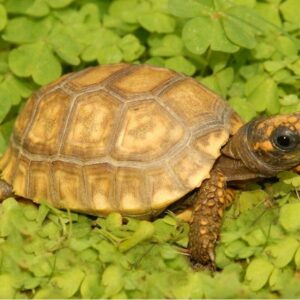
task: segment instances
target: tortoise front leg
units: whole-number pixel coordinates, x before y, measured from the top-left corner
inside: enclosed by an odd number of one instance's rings
[[[200,265],[212,268],[214,268],[215,252],[215,245],[218,240],[221,226],[224,209],[231,203],[233,198],[231,193],[226,193],[226,183],[224,175],[220,171],[215,171],[211,173],[211,178],[204,181],[197,193],[193,216],[190,227],[189,242],[189,249],[192,262],[195,263],[196,267]]]
[[[0,179],[0,201],[4,200],[9,197],[13,195],[13,191],[11,185],[10,185],[3,180]]]

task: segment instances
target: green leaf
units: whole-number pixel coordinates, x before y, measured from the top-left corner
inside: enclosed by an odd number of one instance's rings
[[[85,274],[81,271],[79,267],[74,267],[60,275],[56,275],[52,277],[50,281],[44,289],[40,289],[35,295],[34,299],[43,298],[51,298],[52,295],[55,295],[55,297],[64,298],[71,298],[77,291],[79,289]]]
[[[264,64],[265,69],[272,74],[272,73],[276,72],[281,69],[285,67],[285,62],[281,61],[266,61]]]
[[[292,204],[287,204],[283,206],[280,210],[279,222],[283,227],[283,228],[289,232],[294,232],[300,229],[300,220],[299,216],[300,210],[300,203],[290,203]]]
[[[284,172],[280,172],[277,176],[280,180],[287,184],[292,186],[292,187],[296,188],[300,187],[300,176],[297,174],[293,172],[287,171],[282,171]]]
[[[9,103],[10,101],[11,105],[19,105],[23,97],[28,97],[32,92],[32,90],[27,83],[23,80],[16,77],[12,75],[8,75],[5,79],[0,85],[0,89],[2,92],[3,97],[3,101],[8,101],[7,99],[9,98]]]
[[[167,241],[173,236],[174,232],[174,226],[166,223],[164,220],[165,219],[159,219],[155,220],[153,224],[154,224],[155,230],[154,236],[157,241],[161,242],[165,242]]]
[[[164,59],[160,57],[153,57],[145,61],[146,64],[155,65],[153,66],[163,67],[165,66]]]
[[[214,299],[229,299],[235,297],[239,297],[239,294],[242,298],[243,290],[246,286],[240,282],[241,268],[237,265],[231,264],[226,267],[222,272],[216,274],[214,279],[215,283],[211,283],[210,289],[206,288],[205,294],[207,298]]]
[[[83,51],[82,55],[82,59],[85,61],[89,61],[96,60],[98,55],[100,51],[101,52],[103,48],[107,47],[111,47],[114,46],[119,43],[120,39],[120,38],[117,34],[110,30],[104,28],[100,28],[100,29],[94,32],[92,41],[91,42],[89,46]]]
[[[299,58],[296,62],[288,66],[288,68],[292,70],[296,75],[300,75],[300,60]]]
[[[228,62],[228,60],[230,56],[229,54],[221,52],[212,52],[209,61],[209,67],[210,65],[214,72],[214,73],[219,71],[225,68]]]
[[[99,50],[99,52],[97,56],[97,59],[100,64],[107,64],[118,63],[122,61],[123,55],[121,51],[118,46],[114,45],[108,45],[110,46],[105,46]]]
[[[89,299],[102,298],[104,292],[104,288],[100,285],[101,281],[101,279],[100,274],[96,273],[92,273],[86,274],[84,278],[80,288],[80,293],[83,299]]]
[[[122,225],[122,217],[120,213],[115,213],[117,212],[109,214],[107,218],[106,219],[106,224],[109,229],[112,230],[120,228]]]
[[[263,231],[263,230],[259,228],[257,229],[250,231],[252,232],[247,232],[243,237],[242,236],[243,240],[247,241],[250,246],[258,246],[265,245],[265,244],[267,241],[267,236]]]
[[[50,10],[47,4],[44,0],[35,0],[31,6],[27,9],[21,12],[31,16],[40,17],[47,15],[50,11]]]
[[[174,289],[173,294],[176,296],[173,298],[181,299],[185,298],[192,299],[200,299],[204,297],[205,287],[205,282],[202,277],[204,276],[199,272],[195,272],[193,273],[188,273],[187,276],[187,280],[188,281],[183,284],[179,284],[174,286]]]
[[[275,47],[274,46],[264,42],[259,42],[256,46],[252,51],[254,58],[259,59],[266,59],[270,58],[275,51]]]
[[[156,42],[155,41],[152,45],[151,44],[151,39],[149,40],[149,44],[151,45],[150,53],[153,56],[159,56],[163,57],[174,56],[179,56],[181,53],[183,48],[183,44],[181,39],[176,35],[172,34],[168,34],[170,35],[165,35],[162,39],[158,38]],[[169,46],[172,45],[172,47]]]
[[[281,269],[275,268],[272,273],[270,277],[269,283],[272,290],[276,291],[281,291],[281,295],[286,299],[289,298],[293,298],[293,296],[298,295],[299,295],[299,286],[298,282],[294,280],[294,273],[292,269],[291,268],[287,268]]]
[[[269,256],[272,257],[273,264],[278,268],[282,268],[288,265],[293,259],[296,251],[299,246],[299,243],[295,238],[291,237],[286,237],[279,242],[274,245],[269,246],[265,249],[265,253]]]
[[[103,297],[104,298],[108,298],[120,292],[122,289],[124,283],[123,278],[123,273],[120,267],[116,265],[109,265],[105,270],[103,273],[101,282],[105,287],[105,293]]]
[[[170,33],[174,31],[175,29],[176,23],[174,19],[170,16],[161,12],[150,12],[142,15],[138,17],[138,20],[142,27],[149,31],[149,32],[166,33]]]
[[[214,75],[206,77],[199,80],[205,85],[206,85],[217,93],[225,97],[227,94],[229,86],[232,84],[233,80],[233,71],[231,68],[227,68],[215,73]]]
[[[8,0],[6,5],[8,12],[16,14],[24,14],[36,17],[41,17],[47,15],[50,11],[50,10],[45,0],[22,0],[21,2],[17,0]]]
[[[150,10],[150,3],[149,3],[145,1],[140,2],[136,0],[117,0],[112,2],[109,8],[109,12],[112,16],[117,18],[125,22],[132,24],[137,23],[138,17],[139,17],[145,13]]]
[[[56,9],[58,8],[62,8],[66,6],[67,6],[75,0],[46,0],[47,4],[51,7]]]
[[[0,5],[0,30],[3,30],[5,27],[7,23],[7,15],[5,7],[1,4]]]
[[[108,29],[113,29],[122,33],[128,33],[134,31],[138,28],[138,24],[134,23],[132,24],[126,23],[119,18],[114,16],[108,15],[104,15],[103,18],[103,25]]]
[[[21,1],[17,0],[7,0],[5,4],[6,8],[9,13],[21,13],[26,12],[27,9],[33,4],[34,0],[25,0]]]
[[[182,32],[182,36],[184,44],[187,48],[189,50],[193,53],[197,54],[201,54],[205,52],[209,46],[212,40],[213,26],[213,21],[208,17],[197,17],[185,23],[185,25]]]
[[[3,81],[0,85],[0,99],[1,97],[0,106],[0,122],[2,122],[8,113],[11,108],[12,104],[11,99],[11,93],[13,93],[13,91],[10,91],[8,88],[7,84],[4,82]]]
[[[274,266],[268,261],[262,258],[257,258],[253,260],[252,260],[248,266],[246,272],[246,278],[250,283],[250,288],[255,291],[257,291],[261,289],[268,281],[271,274],[274,268]]]
[[[219,89],[222,96],[225,97],[227,94],[229,88],[232,84],[234,79],[234,72],[233,68],[229,67],[229,68],[224,69],[216,73],[215,74],[216,83],[217,83]]]
[[[233,2],[238,5],[241,5],[246,6],[252,8],[257,4],[256,1],[257,0],[234,0]]]
[[[299,15],[300,11],[300,4],[298,0],[287,0],[280,5],[280,9],[282,13],[285,20],[289,21],[298,25],[299,27],[300,25]]]
[[[224,27],[224,30],[229,40],[239,46],[250,49],[255,48],[256,42],[253,28],[246,23],[244,18],[243,18],[245,7],[234,6],[226,11],[226,17],[222,18],[221,20]]]
[[[239,50],[239,47],[233,43],[229,40],[220,21],[221,20],[215,20],[209,25],[212,25],[211,47],[212,50],[230,53],[233,53]]]
[[[256,248],[248,247],[246,243],[240,240],[236,240],[227,245],[224,252],[225,252],[226,256],[233,258],[246,258],[254,254],[254,250]]]
[[[188,60],[182,56],[175,56],[171,58],[165,60],[165,66],[178,72],[183,73],[190,76],[194,74],[196,70],[196,67]]]
[[[153,224],[147,221],[141,221],[138,228],[137,229],[133,235],[131,236],[126,240],[122,242],[121,243],[119,246],[120,251],[124,252],[128,250],[136,245],[141,242],[151,238],[153,236],[154,232],[154,228]]]
[[[21,44],[39,41],[40,40],[47,35],[51,27],[50,21],[46,19],[38,20],[33,20],[28,18],[22,17],[18,17],[10,20],[8,23],[4,33],[3,38],[7,41],[14,43]]]
[[[298,247],[297,251],[296,249],[295,258],[295,263],[298,269],[299,267],[300,269],[300,247]]]
[[[119,43],[120,50],[123,52],[123,57],[124,61],[128,62],[133,61],[140,57],[144,51],[145,49],[145,47],[141,45],[139,41],[134,35],[130,34],[129,34],[122,38],[122,39]]]
[[[175,16],[183,18],[193,18],[205,13],[211,12],[212,8],[196,0],[188,0],[184,1],[180,0],[169,0],[168,4],[168,8],[169,12]]]
[[[240,5],[236,6],[232,6],[230,7],[226,10],[226,14],[227,14],[236,19],[237,23],[241,22],[245,25],[238,29],[244,29],[247,31],[251,31],[256,34],[266,34],[270,29],[274,29],[274,26],[268,23],[269,22],[265,18],[260,16],[254,9],[247,7],[244,5]]]
[[[241,98],[237,97],[234,97],[229,99],[229,103],[234,110],[240,115],[245,122],[247,122],[254,118],[257,114],[255,109],[254,108],[251,103],[247,102],[246,99]]]
[[[280,15],[280,12],[276,3],[256,3],[255,9],[265,21],[269,22],[280,28],[282,27],[282,23]],[[252,24],[254,23],[252,22],[251,22]]]
[[[279,36],[276,40],[276,48],[279,52],[285,56],[289,57],[290,56],[297,56],[298,51],[298,47],[296,43],[290,38],[286,36]]]
[[[42,42],[38,42],[33,44],[24,45],[12,50],[9,56],[9,65],[13,72],[18,76],[25,77],[32,76],[34,80],[37,84],[43,85],[48,83],[60,77],[62,71],[61,66],[58,60],[52,53],[46,44]]]
[[[52,29],[51,35],[49,38],[54,49],[58,56],[60,56],[63,60],[72,65],[78,65],[80,62],[79,56],[81,52],[82,48],[77,42],[77,41],[72,38],[64,28],[64,27],[59,25]]]
[[[0,290],[0,295],[1,299],[11,299],[15,297],[17,284],[16,281],[15,276],[14,276],[11,274],[0,274],[0,283],[1,281]]]
[[[257,112],[262,112],[266,110],[270,113],[278,113],[280,107],[278,99],[277,88],[275,81],[271,78],[266,77],[259,75],[254,77],[247,82],[248,92],[250,86],[256,86],[248,95],[248,100],[253,106]]]

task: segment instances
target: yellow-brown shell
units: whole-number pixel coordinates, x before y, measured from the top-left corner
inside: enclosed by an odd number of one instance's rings
[[[240,124],[240,121],[226,103],[215,94],[194,80],[167,69],[141,65],[116,64],[95,67],[65,76],[34,94],[28,101],[16,121],[9,148],[0,162],[3,179],[11,185],[17,195],[39,202],[46,199],[54,206],[100,215],[104,215],[112,211],[118,211],[126,215],[138,215],[155,214],[201,184],[204,179],[208,177],[215,160],[219,156],[221,147]]]

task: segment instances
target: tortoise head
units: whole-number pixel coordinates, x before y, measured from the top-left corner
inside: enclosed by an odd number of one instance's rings
[[[246,167],[255,173],[264,176],[275,176],[279,171],[287,170],[300,165],[300,112],[288,115],[282,115],[265,118],[260,118],[252,121],[244,125],[232,138],[223,150],[224,154],[235,159],[241,160]]]

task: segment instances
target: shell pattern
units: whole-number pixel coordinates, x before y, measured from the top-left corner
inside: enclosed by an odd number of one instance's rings
[[[209,172],[220,153],[220,149],[226,142],[239,122],[238,118],[225,101],[195,80],[164,68],[153,67],[146,65],[113,64],[89,68],[79,72],[69,74],[40,90],[29,99],[16,121],[9,147],[0,162],[3,180],[12,184],[15,194],[39,202],[46,200],[56,207],[65,208],[97,215],[105,215],[112,211],[117,211],[125,215],[151,215],[157,213],[201,184],[204,179],[209,177]]]

